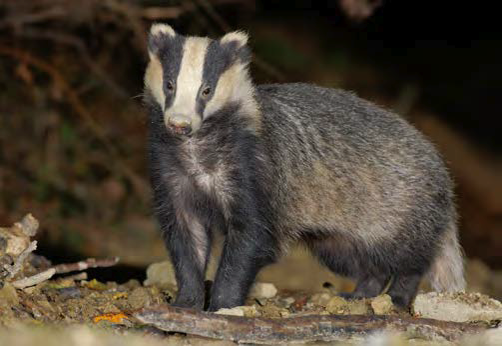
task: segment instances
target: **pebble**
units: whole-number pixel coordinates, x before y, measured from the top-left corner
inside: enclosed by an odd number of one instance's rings
[[[502,303],[485,295],[478,293],[444,293],[430,292],[425,294],[419,294],[416,298],[413,307],[414,312],[423,318],[431,318],[441,320],[459,322],[464,322],[482,320],[495,320],[502,319]]]
[[[65,301],[66,300],[72,298],[80,298],[81,296],[81,292],[79,288],[75,287],[65,287],[57,290],[59,295],[60,295],[61,300]]]
[[[17,305],[19,302],[19,298],[17,294],[16,289],[9,283],[5,283],[2,289],[0,289],[0,302],[3,302],[8,304],[9,305]]]
[[[343,312],[343,309],[347,306],[348,302],[343,298],[338,296],[335,296],[330,299],[326,305],[326,309],[329,313],[336,314]]]
[[[167,261],[156,263],[151,264],[147,269],[147,277],[143,285],[147,286],[155,285],[163,288],[171,286],[176,286],[176,281],[174,271],[171,262]]]
[[[215,314],[225,315],[238,316],[245,316],[245,313],[241,306],[237,306],[239,307],[229,308],[223,308],[215,312]]]
[[[313,296],[312,295],[311,302],[314,304],[322,306],[326,306],[326,305],[330,300],[332,297],[333,296],[327,293],[318,293]]]
[[[393,309],[393,304],[390,296],[386,294],[385,294],[375,297],[371,302],[371,306],[373,310],[376,315],[383,315],[391,313]]]
[[[256,298],[258,299],[263,298],[267,299],[272,298],[277,294],[277,289],[274,284],[270,283],[257,283],[253,285],[253,286],[250,293],[250,297]]]

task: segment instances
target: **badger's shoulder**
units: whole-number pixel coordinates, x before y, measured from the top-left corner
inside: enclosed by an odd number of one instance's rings
[[[339,135],[345,137],[357,137],[364,136],[365,141],[371,141],[372,137],[381,142],[396,137],[406,138],[411,137],[413,141],[424,142],[423,136],[402,117],[371,102],[358,97],[355,93],[338,89],[323,87],[302,83],[291,83],[287,84],[277,84],[259,85],[256,90],[256,96],[262,112],[264,122],[291,122],[310,128],[321,128],[334,135]]]
[[[380,142],[386,133],[404,136],[416,136],[416,131],[403,119],[397,115],[357,96],[354,93],[338,89],[322,87],[310,84],[293,83],[291,84],[279,84],[261,85],[257,87],[256,96],[262,112],[263,122],[275,124],[283,124],[294,123],[298,126],[314,129],[322,129],[334,136],[338,135],[350,140],[352,136],[359,137],[364,134],[366,141],[371,141],[370,137],[376,136]]]
[[[353,92],[332,88],[323,87],[311,84],[301,83],[288,83],[284,84],[274,84],[258,85],[257,90],[258,98],[263,108],[281,110],[282,106],[297,110],[302,114],[309,117],[340,117],[349,116],[354,120],[362,116],[378,116],[386,118],[396,118],[397,116],[370,102],[359,97]]]

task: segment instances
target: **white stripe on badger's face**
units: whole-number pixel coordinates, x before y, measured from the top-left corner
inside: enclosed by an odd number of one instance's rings
[[[193,130],[197,130],[200,126],[202,116],[197,114],[197,98],[199,90],[203,82],[203,74],[205,54],[210,41],[208,38],[196,37],[188,37],[183,48],[183,53],[179,73],[176,82],[176,90],[175,97],[171,106],[165,110],[164,117],[167,125],[168,117],[185,117],[190,120]]]
[[[247,72],[247,66],[240,62],[236,62],[222,73],[217,82],[213,97],[208,102],[204,110],[204,120],[223,106],[231,102],[241,102],[241,106],[250,114],[254,114],[257,108],[254,97],[253,87]]]
[[[155,101],[162,107],[165,103],[165,95],[163,89],[163,71],[161,63],[157,56],[155,54],[149,53],[150,57],[150,61],[148,65],[146,70],[144,83],[146,88],[150,90]]]

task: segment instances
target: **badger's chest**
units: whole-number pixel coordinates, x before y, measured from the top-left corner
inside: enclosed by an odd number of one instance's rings
[[[199,192],[204,193],[220,207],[226,216],[235,188],[232,185],[231,175],[232,165],[227,155],[213,146],[206,140],[202,139],[190,138],[185,141],[180,147],[180,156],[183,173],[193,189],[194,188]]]

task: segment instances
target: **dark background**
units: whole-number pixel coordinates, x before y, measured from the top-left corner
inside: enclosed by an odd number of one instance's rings
[[[146,58],[144,41],[149,25],[155,21],[166,21],[182,34],[218,36],[232,29],[244,29],[251,35],[250,44],[255,54],[253,74],[257,83],[303,81],[352,90],[364,97],[400,113],[430,137],[442,152],[456,178],[462,242],[468,256],[481,259],[494,268],[502,268],[502,153],[500,120],[502,99],[498,94],[502,80],[502,36],[496,10],[480,2],[404,1],[383,1],[381,6],[362,13],[356,9],[368,6],[365,0],[283,1],[276,0],[148,1],[116,0],[90,1],[38,0],[30,1],[2,0],[0,4],[0,225],[8,225],[30,212],[41,221],[39,252],[57,262],[92,256],[120,256],[127,271],[114,271],[114,275],[137,276],[149,262],[165,258],[165,252],[150,213],[145,154],[145,115],[141,106],[142,81]]]

